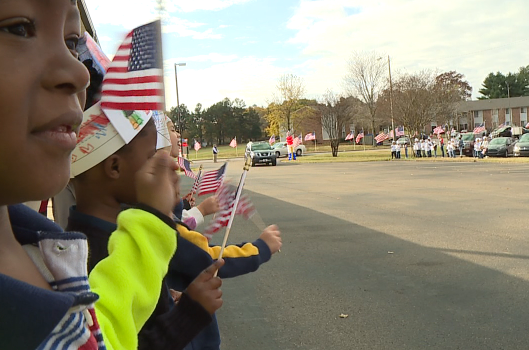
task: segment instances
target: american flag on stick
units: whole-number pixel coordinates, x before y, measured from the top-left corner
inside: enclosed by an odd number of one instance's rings
[[[345,138],[346,142],[348,140],[353,140],[354,138],[354,134],[352,130]]]
[[[201,178],[202,170],[202,166],[201,164],[199,170],[198,174],[197,174],[191,190],[190,194],[193,195],[197,192],[199,184]]]
[[[305,141],[309,141],[316,140],[315,133],[316,132],[314,132],[306,134],[305,139]]]
[[[293,142],[293,147],[295,148],[299,146],[301,143],[302,145],[302,135],[299,135],[299,137],[294,137]]]
[[[196,179],[196,176],[191,169],[190,162],[186,159],[182,157],[178,157],[178,163],[182,171],[184,171],[185,175],[193,179]]]
[[[136,28],[129,33],[121,45],[108,69],[102,84],[101,103],[101,109],[126,110],[165,110],[164,101],[163,68],[162,62],[161,29],[160,21],[156,21]]]
[[[212,235],[219,231],[222,227],[226,227],[232,214],[236,199],[237,189],[235,186],[227,184],[223,184],[219,189],[216,194],[220,209],[216,214],[215,218],[211,221],[208,227],[204,231],[204,236],[211,240]],[[249,219],[255,212],[255,208],[248,196],[242,194],[240,197],[235,214],[236,215],[241,215],[247,219]]]
[[[364,133],[363,131],[357,135],[356,140],[355,140],[357,144],[364,138]]]
[[[438,135],[444,133],[445,133],[445,132],[442,126],[437,126],[433,131],[433,133]]]
[[[474,127],[473,134],[478,134],[482,133],[486,131],[486,129],[484,125],[485,124],[481,124],[481,125],[476,127],[475,129]]]
[[[221,185],[225,176],[227,166],[227,162],[218,169],[211,171],[207,171],[202,174],[198,187],[198,196],[200,196],[211,193],[215,193]]]
[[[275,143],[275,135],[272,135],[269,140],[269,144],[271,145]]]
[[[385,140],[389,139],[389,135],[382,132],[383,133],[381,133],[375,137],[375,139],[377,142],[378,143],[383,142]]]

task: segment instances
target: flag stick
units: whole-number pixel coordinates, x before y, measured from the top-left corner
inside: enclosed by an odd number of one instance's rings
[[[193,186],[191,190],[191,195],[193,196],[196,192],[198,188],[198,185],[200,181],[200,178],[203,167],[202,163],[199,168],[199,172],[198,173],[195,182],[196,180],[197,184],[196,189],[194,185]]]
[[[226,231],[221,248],[218,259],[221,259],[226,245],[234,218],[236,213],[237,207],[242,191],[247,173],[251,165],[251,161],[249,157],[248,157],[243,168],[243,171],[237,191],[234,205],[231,214],[230,218],[228,222]]]

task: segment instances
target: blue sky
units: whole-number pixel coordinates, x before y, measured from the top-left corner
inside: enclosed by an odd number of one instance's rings
[[[186,1],[164,0],[165,11],[163,16],[166,99],[168,107],[176,105],[173,63],[185,62],[187,67],[178,67],[178,77],[180,101],[192,109],[199,102],[206,107],[227,97],[243,99],[249,105],[264,105],[273,100],[278,77],[286,73],[293,73],[304,78],[307,98],[320,98],[328,88],[339,94],[344,92],[343,78],[347,73],[347,62],[353,52],[376,52],[382,56],[390,55],[395,78],[401,73],[409,73],[423,70],[444,71],[455,70],[465,75],[473,87],[475,98],[484,78],[491,72],[501,71],[507,73],[529,64],[526,52],[529,45],[529,9],[524,0],[511,0],[503,2],[495,0],[383,0],[204,0]],[[86,0],[103,49],[109,56],[113,55],[126,32],[157,17],[156,0]]]

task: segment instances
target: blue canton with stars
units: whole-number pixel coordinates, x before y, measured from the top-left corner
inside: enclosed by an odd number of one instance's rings
[[[158,29],[158,22],[154,22],[137,28],[133,31],[130,57],[128,63],[128,71],[137,71],[156,68],[162,68],[160,56],[161,56],[161,43],[159,42]]]

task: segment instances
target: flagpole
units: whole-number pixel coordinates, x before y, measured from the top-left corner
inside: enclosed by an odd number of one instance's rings
[[[202,163],[199,168],[199,170],[196,179],[197,186],[193,186],[190,193],[192,197],[195,194],[198,188],[198,185],[200,181],[200,178],[203,167]]]
[[[230,218],[227,225],[226,231],[221,248],[218,259],[222,258],[229,235],[234,218],[237,210],[237,206],[240,198],[245,181],[246,175],[250,168],[251,162],[250,158],[248,157],[243,168],[243,173],[241,177],[236,196],[234,205],[231,214]]]

